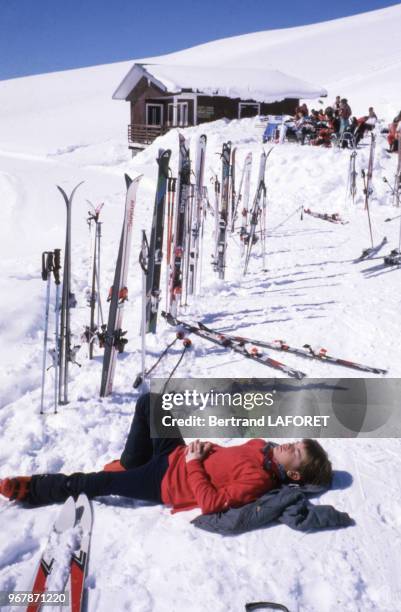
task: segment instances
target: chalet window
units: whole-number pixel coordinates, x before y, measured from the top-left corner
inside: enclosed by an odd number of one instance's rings
[[[178,103],[177,106],[177,125],[183,127],[188,126],[188,104],[189,103],[186,102],[182,103]]]
[[[205,106],[199,105],[197,110],[197,114],[199,119],[212,119],[214,116],[214,107],[212,106]]]
[[[239,103],[238,113],[238,117],[239,119],[244,118],[248,118],[253,117],[260,114],[260,103]]]
[[[146,104],[146,121],[147,125],[154,126],[159,126],[163,125],[163,104],[152,104],[148,103],[150,104]]]
[[[178,102],[177,104],[169,103],[167,109],[167,126],[177,126],[184,127],[188,126],[188,102]]]

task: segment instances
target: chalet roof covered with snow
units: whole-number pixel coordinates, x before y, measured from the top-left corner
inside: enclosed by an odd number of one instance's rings
[[[327,91],[323,88],[273,69],[237,68],[214,66],[188,66],[157,64],[134,64],[113,95],[113,99],[126,99],[137,84],[144,77],[163,91],[171,93],[178,93],[185,89],[211,96],[222,96],[246,100],[250,99],[260,102],[276,102],[288,98],[303,98],[312,99],[327,95]]]

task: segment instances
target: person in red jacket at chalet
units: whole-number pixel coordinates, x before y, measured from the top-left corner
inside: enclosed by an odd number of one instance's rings
[[[0,491],[5,497],[38,505],[65,501],[71,494],[75,497],[84,492],[90,498],[107,495],[120,495],[149,502],[166,504],[172,508],[173,512],[200,507],[203,514],[217,512],[240,506],[253,501],[271,489],[278,488],[284,482],[292,481],[329,486],[331,479],[331,464],[324,449],[315,440],[305,440],[289,444],[275,445],[260,439],[252,439],[243,444],[227,447],[197,440],[186,445],[177,428],[172,438],[150,438],[150,418],[156,419],[156,411],[150,411],[150,394],[144,394],[137,402],[133,421],[121,459],[106,465],[103,471],[89,474],[78,473],[67,476],[63,474],[49,474],[21,477],[7,478],[0,482]]]

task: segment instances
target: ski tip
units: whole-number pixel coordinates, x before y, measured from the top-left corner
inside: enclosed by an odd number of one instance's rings
[[[63,197],[66,203],[68,204],[68,197],[66,193],[62,187],[58,185],[56,185],[56,187],[59,191]]]
[[[76,520],[83,528],[84,532],[89,533],[91,532],[93,516],[92,507],[90,502],[86,494],[82,493],[78,497],[76,501]]]
[[[133,181],[129,175],[125,173],[124,178],[125,176],[126,188],[128,189],[131,184]]]
[[[54,524],[55,531],[61,533],[66,530],[74,527],[76,518],[76,505],[73,497],[70,495],[64,503],[60,512]]]

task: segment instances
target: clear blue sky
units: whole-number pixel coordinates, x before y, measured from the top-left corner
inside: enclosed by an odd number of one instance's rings
[[[215,39],[256,31],[307,24],[390,6],[398,3],[384,0],[290,0],[278,2],[273,0],[134,0],[0,0],[0,80],[27,75],[106,63],[167,53]]]

